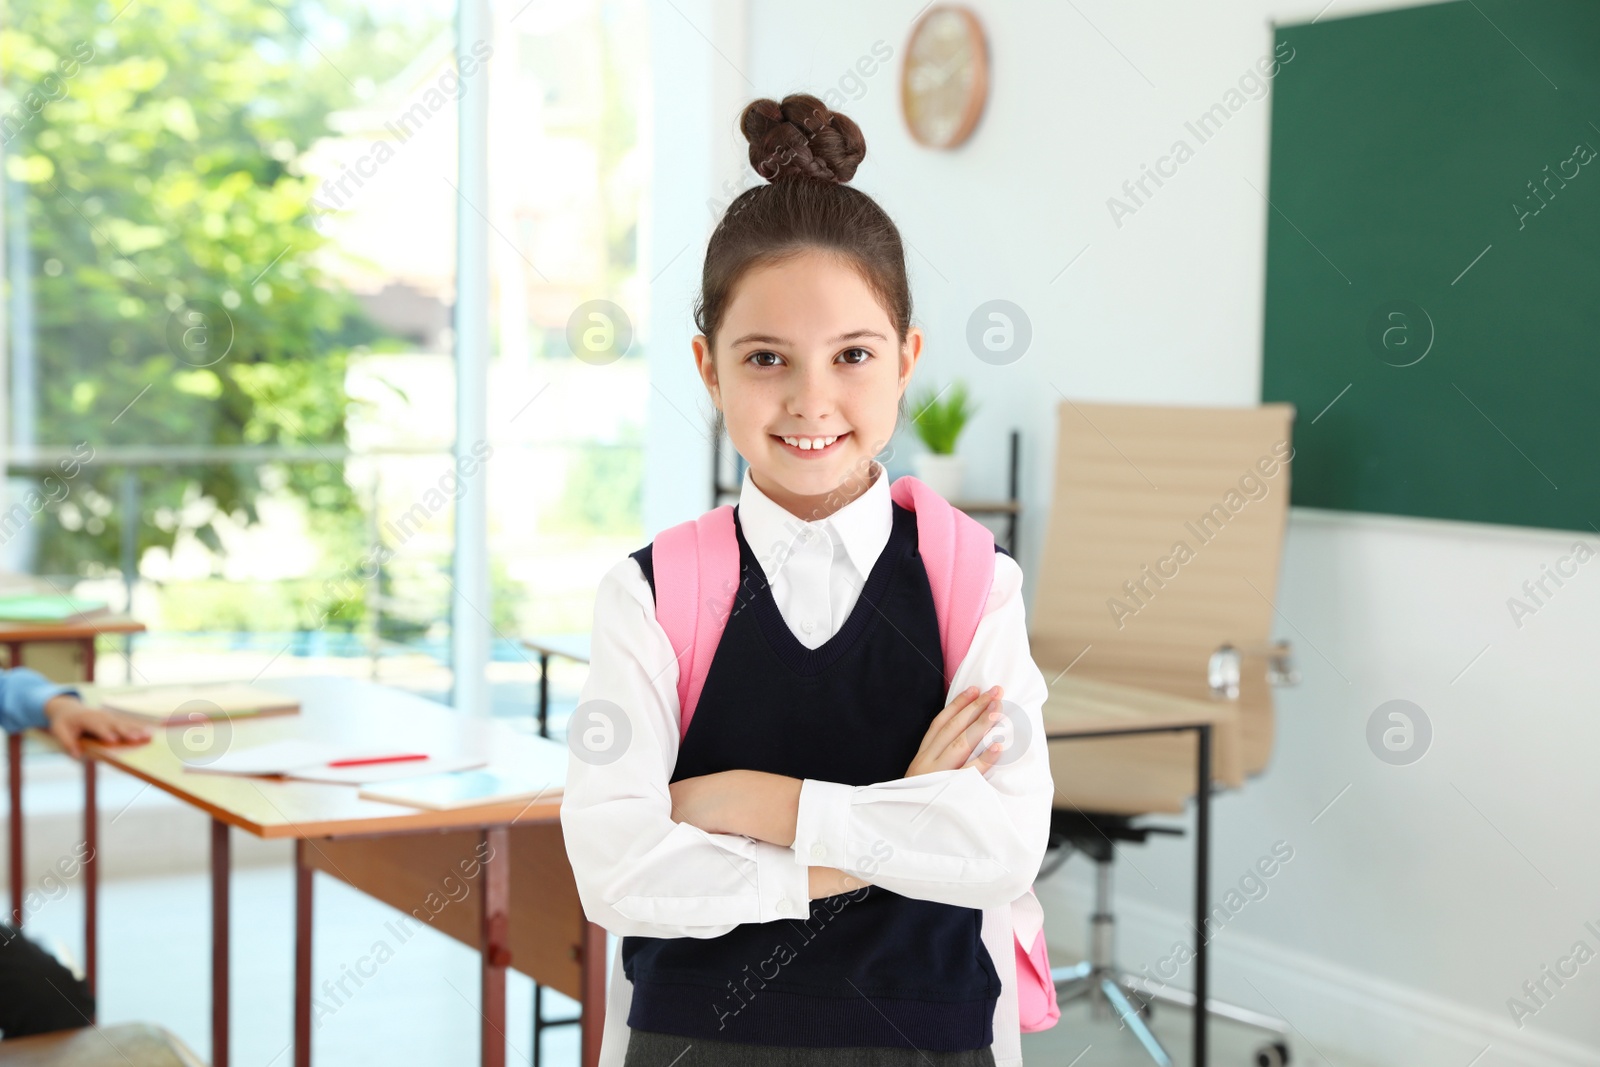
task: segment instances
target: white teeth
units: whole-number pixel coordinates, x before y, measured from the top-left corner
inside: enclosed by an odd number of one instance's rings
[[[818,438],[808,438],[786,437],[781,438],[785,443],[803,450],[813,450],[825,448],[835,442],[839,438],[836,436]]]

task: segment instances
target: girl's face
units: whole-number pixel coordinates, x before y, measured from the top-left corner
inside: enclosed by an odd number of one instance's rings
[[[697,366],[714,403],[723,413],[730,441],[747,462],[757,488],[791,513],[810,522],[825,517],[867,489],[872,458],[886,447],[895,428],[897,406],[921,352],[923,334],[911,327],[902,346],[888,314],[857,272],[837,255],[810,249],[777,264],[751,270],[738,282],[719,330],[715,354],[702,334],[692,340]]]

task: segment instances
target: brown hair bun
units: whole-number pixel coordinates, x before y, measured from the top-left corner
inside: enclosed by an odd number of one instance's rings
[[[817,97],[807,94],[790,94],[781,103],[765,98],[752,101],[740,116],[740,128],[749,143],[749,158],[754,169],[771,183],[806,179],[831,183],[847,183],[865,156],[865,140],[859,126],[846,115],[829,110]]]

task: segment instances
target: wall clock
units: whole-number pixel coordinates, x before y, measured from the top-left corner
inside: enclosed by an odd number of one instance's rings
[[[916,142],[931,148],[949,149],[958,146],[970,136],[983,110],[988,92],[989,71],[986,38],[977,16],[963,5],[941,5],[929,9],[910,31],[901,78],[901,105],[906,124]]]

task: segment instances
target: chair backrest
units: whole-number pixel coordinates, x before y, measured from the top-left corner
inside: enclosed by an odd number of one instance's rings
[[[1224,408],[1108,404],[1067,400],[1059,404],[1054,489],[1038,574],[1030,636],[1032,651],[1048,679],[1072,663],[1072,673],[1210,701],[1207,667],[1212,653],[1225,642],[1242,649],[1237,750],[1219,761],[1219,778],[1233,785],[1265,767],[1272,747],[1273,705],[1265,656],[1253,653],[1269,643],[1288,504],[1293,406],[1285,404]],[[1137,761],[1139,754],[1182,749],[1177,738],[1151,738],[1052,745],[1052,765],[1058,785],[1097,778],[1088,765],[1107,771],[1107,753]],[[1066,797],[1092,810],[1139,808],[1130,802],[1095,808],[1096,797]],[[1171,810],[1171,801],[1148,810]]]

